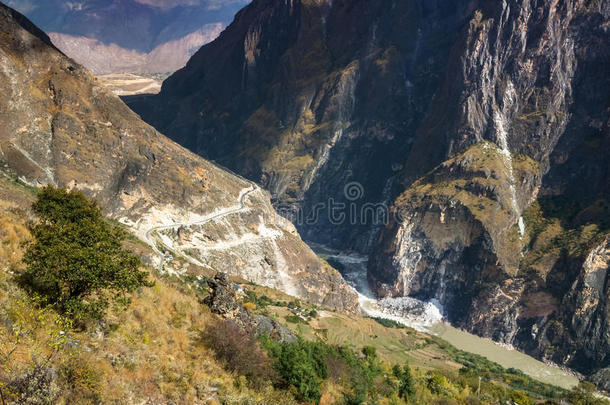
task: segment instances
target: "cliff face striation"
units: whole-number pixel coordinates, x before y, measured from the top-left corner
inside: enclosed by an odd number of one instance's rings
[[[472,332],[522,348],[540,357],[564,364],[588,374],[609,364],[608,260],[604,256],[608,226],[608,165],[601,155],[608,150],[608,125],[610,101],[608,97],[609,38],[608,22],[610,7],[607,2],[564,1],[546,4],[524,1],[508,1],[484,6],[474,13],[455,48],[460,51],[454,64],[435,99],[435,110],[419,133],[405,167],[408,190],[395,201],[395,216],[381,236],[369,266],[369,279],[381,294],[414,294],[426,299],[439,299],[449,319]],[[429,164],[443,160],[441,153],[450,158],[430,171]],[[412,183],[421,170],[430,172]]]
[[[115,96],[103,88],[89,72],[53,47],[48,37],[20,14],[0,4],[0,167],[2,172],[35,186],[50,184],[79,189],[98,200],[109,216],[129,226],[144,240],[165,250],[169,248],[190,263],[213,270],[223,270],[255,282],[277,288],[299,297],[338,309],[353,310],[357,308],[357,297],[336,271],[320,261],[300,239],[292,224],[276,214],[271,205],[268,194],[256,186],[208,162],[177,145],[143,122]]]
[[[404,161],[451,52],[452,40],[461,29],[465,17],[472,10],[467,1],[433,3],[428,2],[308,1],[277,1],[257,0],[241,11],[219,39],[201,49],[185,67],[166,81],[160,95],[149,98],[135,98],[127,101],[144,119],[186,147],[262,183],[284,209],[306,218],[317,212],[315,221],[300,221],[299,229],[307,240],[367,251],[380,227],[372,218],[354,218],[337,225],[329,217],[328,202],[354,203],[359,212],[366,203],[387,203],[397,196]],[[364,192],[356,201],[345,197],[345,185],[351,182],[361,183]]]
[[[548,2],[534,0],[373,2],[361,0],[257,0],[240,12],[222,36],[196,53],[186,66],[168,79],[159,95],[127,100],[144,119],[196,153],[212,158],[248,177],[262,182],[280,207],[317,215],[316,220],[296,223],[306,239],[370,254],[369,281],[380,295],[412,295],[441,302],[449,320],[469,330],[587,373],[609,366],[608,261],[605,252],[610,204],[608,154],[610,138],[610,1],[561,0]],[[387,227],[359,214],[342,221],[331,221],[327,212],[329,199],[362,214],[363,205],[376,207],[394,203]],[[352,181],[360,184],[356,198],[345,190]]]

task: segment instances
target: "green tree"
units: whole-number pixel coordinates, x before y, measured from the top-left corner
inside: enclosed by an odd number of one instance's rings
[[[96,202],[88,199],[80,191],[69,191],[48,186],[39,191],[37,200],[31,207],[40,220],[30,228],[34,239],[28,246],[23,260],[27,267],[20,276],[21,285],[39,297],[43,305],[53,306],[60,312],[78,321],[102,318],[111,301],[128,303],[127,295],[142,286],[149,285],[146,272],[140,271],[141,261],[131,253],[124,249],[122,244],[127,235],[125,231],[118,227],[112,226],[104,219]]]
[[[362,352],[366,358],[372,360],[376,359],[377,355],[376,352],[376,348],[373,346],[364,346],[362,350]]]
[[[579,386],[572,389],[568,396],[570,403],[576,405],[606,405],[609,403],[605,399],[599,398],[595,396],[595,386],[588,382],[582,382]]]
[[[262,340],[262,342],[272,358],[276,359],[275,368],[286,382],[295,387],[301,399],[312,402],[318,403],[321,397],[321,383],[329,377],[328,367],[326,361],[332,349],[321,342],[309,342],[299,338],[296,342],[291,343],[279,342],[273,342],[271,339],[267,338]]]
[[[399,397],[400,397],[406,400],[413,398],[416,393],[416,389],[415,382],[408,364],[407,364],[402,368],[396,364],[393,368],[393,374],[397,379],[399,384],[398,389]]]

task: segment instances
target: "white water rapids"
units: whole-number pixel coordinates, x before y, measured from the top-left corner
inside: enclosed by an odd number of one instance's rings
[[[368,316],[394,320],[419,331],[440,337],[459,349],[483,356],[507,368],[515,368],[540,381],[568,389],[577,385],[579,381],[575,375],[556,366],[544,363],[514,349],[495,343],[489,339],[479,337],[453,327],[443,320],[443,309],[440,304],[434,300],[427,302],[408,297],[376,299],[368,284],[367,277],[367,269],[368,259],[364,256],[352,253],[341,253],[316,244],[310,244],[313,250],[321,257],[340,270],[344,278],[358,293],[361,307]]]

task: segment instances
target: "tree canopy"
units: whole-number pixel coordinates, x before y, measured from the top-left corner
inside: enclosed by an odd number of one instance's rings
[[[23,262],[28,266],[20,276],[23,286],[39,297],[41,304],[54,306],[58,311],[79,321],[102,318],[112,301],[128,302],[128,295],[140,287],[148,284],[146,272],[139,270],[142,266],[141,261],[129,251],[123,248],[123,242],[128,234],[118,226],[113,226],[105,220],[97,203],[89,199],[79,191],[69,191],[47,185],[38,192],[38,198],[32,207],[39,220],[31,228],[33,239],[26,251]]]

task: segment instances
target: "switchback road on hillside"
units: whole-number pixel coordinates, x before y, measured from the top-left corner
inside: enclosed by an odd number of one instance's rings
[[[240,192],[237,205],[217,212],[197,221],[173,223],[168,225],[156,226],[149,229],[145,234],[147,243],[152,247],[153,251],[161,257],[160,268],[161,269],[166,259],[165,254],[159,250],[157,243],[153,237],[153,233],[161,231],[171,229],[201,225],[205,224],[211,221],[215,220],[247,210],[245,203],[245,198],[257,190],[257,186],[251,184],[250,188],[244,189]],[[193,263],[198,265],[201,263]]]

